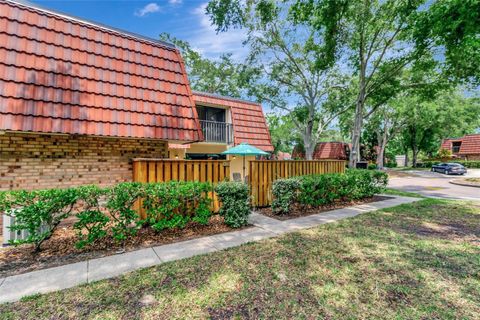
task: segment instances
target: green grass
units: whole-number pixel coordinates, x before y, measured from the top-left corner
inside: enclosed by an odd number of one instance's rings
[[[422,198],[426,198],[426,197],[420,194],[412,192],[403,191],[395,189],[390,188],[386,188],[386,190],[382,193],[389,195],[401,196],[408,197]]]
[[[11,304],[0,305],[0,318],[5,319],[85,318],[92,319],[227,319],[231,318],[290,319],[355,319],[477,319],[480,312],[480,208],[478,204],[431,199],[426,199],[415,203],[366,214],[350,219],[219,252],[170,263],[128,274],[124,276],[45,295],[37,296]]]
[[[399,167],[397,168],[389,168],[389,170],[396,171],[429,171],[432,169],[428,168],[424,168],[408,167]]]
[[[466,181],[475,183],[480,184],[480,178],[465,178]]]

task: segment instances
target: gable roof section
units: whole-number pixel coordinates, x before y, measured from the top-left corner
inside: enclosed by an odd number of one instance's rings
[[[314,160],[329,159],[346,160],[348,159],[347,152],[349,145],[343,142],[319,142],[316,146],[312,157]],[[292,157],[297,158],[305,158],[305,153],[302,149],[300,151],[298,146],[296,146],[293,151]]]
[[[461,142],[460,151],[456,154],[463,155],[480,154],[480,134],[470,134],[460,138],[448,138],[443,140],[441,145],[441,149],[445,149],[452,150],[452,142]]]
[[[272,152],[274,149],[271,140],[267,124],[260,104],[243,100],[206,93],[193,91],[194,99],[196,104],[203,104],[217,106],[229,107],[231,111],[234,140],[235,145],[246,142],[267,152]]]
[[[470,134],[472,135],[467,135],[462,138],[462,143],[461,145],[459,154],[466,154],[464,155],[473,154],[480,154],[480,134]]]
[[[0,130],[6,130],[130,137],[185,141],[197,141],[203,139],[182,58],[178,50],[162,42],[140,37],[26,4],[14,1],[1,1],[0,6],[0,56],[6,58],[0,60]]]

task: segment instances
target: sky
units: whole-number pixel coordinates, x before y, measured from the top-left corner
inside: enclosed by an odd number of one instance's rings
[[[188,41],[193,47],[207,57],[214,58],[223,53],[232,53],[236,59],[241,59],[246,53],[246,49],[242,45],[245,33],[241,30],[234,30],[227,33],[217,34],[208,17],[205,13],[206,0],[166,0],[152,1],[130,0],[32,0],[30,1],[44,7],[131,32],[157,39],[162,32],[167,32],[180,39]]]

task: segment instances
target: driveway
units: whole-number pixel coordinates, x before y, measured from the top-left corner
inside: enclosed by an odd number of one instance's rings
[[[475,200],[480,201],[480,188],[461,186],[449,183],[449,181],[459,177],[457,176],[451,176],[428,171],[414,170],[409,171],[397,171],[389,172],[390,176],[389,187],[400,190],[419,193],[425,196],[452,199],[456,199]],[[469,169],[467,173],[464,177],[480,177],[480,169]]]

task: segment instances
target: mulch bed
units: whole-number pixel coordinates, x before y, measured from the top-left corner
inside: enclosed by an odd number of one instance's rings
[[[382,201],[392,199],[392,197],[384,196],[373,196],[373,197],[362,199],[363,200],[337,202],[333,204],[317,207],[305,207],[297,204],[293,206],[291,210],[288,214],[282,215],[277,214],[273,212],[271,207],[260,208],[256,210],[259,213],[278,220],[282,221],[320,213],[342,208],[374,202]]]
[[[43,243],[41,252],[34,254],[31,245],[24,245],[17,247],[9,247],[0,249],[0,277],[9,276],[62,265],[116,254],[123,249],[123,245],[117,243],[111,238],[105,238],[100,240],[93,245],[80,250],[75,248],[76,237],[75,233],[70,224],[59,227],[51,238]],[[143,228],[138,232],[137,236],[133,237],[126,242],[125,251],[131,251],[143,248],[183,241],[200,237],[232,231],[233,229],[224,224],[224,218],[217,215],[211,217],[209,225],[203,225],[193,222],[189,223],[184,229],[164,230],[160,232],[156,232],[151,228]]]

